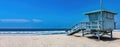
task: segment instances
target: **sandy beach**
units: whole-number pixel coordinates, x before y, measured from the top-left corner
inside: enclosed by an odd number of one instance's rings
[[[106,38],[102,38],[102,40],[98,41],[97,42],[96,38],[89,35],[87,37],[87,35],[84,37],[81,36],[77,34],[77,35],[70,36],[64,35],[66,34],[62,35],[29,35],[31,36],[27,35],[28,36],[23,35],[19,36],[21,35],[12,36],[14,35],[1,35],[0,38],[0,47],[120,47],[120,32],[114,32],[113,35],[113,39],[108,38],[104,37]]]

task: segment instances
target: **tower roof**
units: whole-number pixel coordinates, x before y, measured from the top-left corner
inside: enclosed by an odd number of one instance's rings
[[[93,11],[87,12],[84,14],[87,15],[95,13],[100,13],[101,11],[101,10],[97,10]],[[103,11],[101,12],[105,12],[113,14],[117,14],[118,13],[106,10],[102,10]]]

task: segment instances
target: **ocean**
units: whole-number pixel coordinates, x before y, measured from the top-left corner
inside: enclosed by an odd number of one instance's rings
[[[44,35],[57,34],[66,34],[66,30],[68,29],[0,29],[0,34],[27,34],[40,35]]]
[[[4,28],[6,29],[1,29],[0,27],[0,35],[7,34],[23,34],[36,35],[45,35],[58,34],[67,34],[67,32],[66,31],[70,29],[32,29],[34,28],[30,29],[9,29],[11,28],[8,29]],[[114,32],[119,32],[120,30],[114,30]]]

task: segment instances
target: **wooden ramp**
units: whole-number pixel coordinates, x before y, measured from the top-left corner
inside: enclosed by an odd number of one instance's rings
[[[86,30],[84,29],[78,29],[78,30],[68,33],[68,35],[72,35],[81,31],[82,30]]]

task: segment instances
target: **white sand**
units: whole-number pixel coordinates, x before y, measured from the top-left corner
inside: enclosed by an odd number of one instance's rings
[[[91,39],[87,37],[89,36],[81,37],[70,36],[64,35],[37,35],[31,36],[33,35],[27,36],[29,35],[25,36],[24,35],[20,36],[21,35],[14,36],[10,35],[12,36],[5,35],[1,35],[0,38],[0,47],[120,47],[120,32],[114,32],[113,35],[114,38],[117,38],[114,40],[110,40],[102,41],[104,40],[98,41],[95,39]]]

